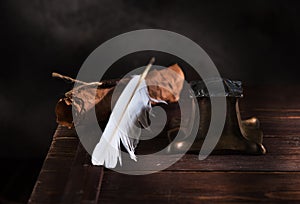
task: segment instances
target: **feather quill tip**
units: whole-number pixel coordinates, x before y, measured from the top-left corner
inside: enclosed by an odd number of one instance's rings
[[[130,152],[129,154],[131,159],[135,161],[136,162],[137,162],[137,158],[135,154]]]

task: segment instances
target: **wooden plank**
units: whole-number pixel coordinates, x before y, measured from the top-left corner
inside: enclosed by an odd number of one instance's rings
[[[204,160],[198,160],[198,155],[194,154],[186,154],[177,162],[168,168],[167,171],[251,171],[270,172],[275,171],[288,172],[300,171],[300,155],[272,155],[260,156],[238,155],[211,155]],[[149,158],[145,160],[139,160],[139,156],[138,159],[139,165],[142,166],[141,170],[146,171],[155,171],[156,166],[162,166],[170,161],[175,161],[178,156],[176,155],[160,155],[155,158]],[[124,171],[133,171],[132,167],[127,165],[124,158],[122,169]],[[136,172],[140,170],[135,169]]]
[[[78,140],[75,135],[73,131],[59,126],[56,131],[54,135],[53,140],[46,158],[41,171],[30,198],[28,203],[59,203],[63,192],[64,191],[64,187],[67,182],[68,176],[67,176],[70,171],[76,152],[78,144]]]
[[[67,129],[59,126],[53,138],[53,140],[39,176],[29,201],[29,203],[95,203],[97,200],[101,184],[103,173],[103,168],[99,167],[91,168],[85,163],[89,163],[89,157],[82,146],[81,146],[74,130]]]
[[[103,167],[97,167],[93,166],[85,165],[85,173],[86,177],[85,178],[85,182],[83,188],[83,193],[81,201],[82,204],[88,204],[97,203],[98,201],[100,190],[102,185],[102,181],[104,173]]]
[[[296,201],[300,200],[300,172],[271,172],[267,173],[249,172],[163,172],[142,176],[132,176],[116,173],[111,171],[107,171],[104,176],[102,190],[101,188],[99,203],[199,203],[203,202],[224,203],[239,203],[243,202],[250,203],[259,202],[278,203]]]
[[[185,155],[182,159],[169,168],[167,169],[170,171],[180,171],[178,170],[187,171],[260,171],[264,172],[269,171],[291,171],[291,172],[300,170],[300,160],[299,155],[291,156],[279,156],[258,156],[236,155],[212,155],[203,161],[199,161],[197,155]]]
[[[85,150],[83,146],[79,143],[77,151],[68,179],[64,192],[62,196],[62,203],[97,203],[100,188],[103,175],[103,167],[92,167],[89,165],[90,161],[90,157]]]

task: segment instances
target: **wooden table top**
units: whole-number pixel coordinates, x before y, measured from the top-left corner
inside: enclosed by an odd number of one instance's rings
[[[197,154],[187,154],[176,163],[166,170],[157,173],[141,176],[125,175],[99,167],[91,166],[90,157],[79,142],[75,131],[59,126],[55,132],[51,146],[29,201],[29,203],[148,203],[195,203],[204,202],[239,203],[243,202],[252,203],[261,201],[270,203],[293,202],[300,202],[300,96],[296,91],[299,87],[292,86],[288,87],[258,87],[245,89],[245,98],[241,100],[240,110],[243,118],[254,116],[259,117],[264,134],[264,144],[267,149],[267,154],[259,156],[241,155],[211,155],[205,160],[199,162]]]

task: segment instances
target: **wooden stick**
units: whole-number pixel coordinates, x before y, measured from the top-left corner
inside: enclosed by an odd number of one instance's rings
[[[65,76],[55,72],[53,72],[52,75],[53,76],[51,77],[64,79],[70,81],[74,83],[78,83],[84,85],[96,85],[100,86],[104,83],[102,82],[89,82],[91,83],[84,82],[76,79],[70,78],[72,77]]]

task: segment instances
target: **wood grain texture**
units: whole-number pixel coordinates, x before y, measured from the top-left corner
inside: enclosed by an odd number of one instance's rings
[[[103,175],[103,167],[91,167],[89,164],[90,158],[80,143],[75,131],[60,126],[59,125],[55,134],[54,133],[53,141],[43,165],[43,166],[28,203],[96,203],[98,199]]]
[[[213,203],[243,203],[267,202],[269,203],[293,201],[300,199],[300,172],[283,173],[271,172],[266,173],[250,172],[186,172],[182,171],[178,172],[167,171],[139,177],[135,176],[123,175],[110,171],[106,171],[100,195],[99,203],[200,203],[204,202]]]
[[[91,166],[90,157],[79,143],[75,131],[63,128],[59,126],[55,134],[50,148],[30,199],[28,203],[142,203],[255,203],[259,202],[268,203],[300,203],[300,96],[295,95],[295,90],[288,90],[284,95],[275,93],[269,88],[262,87],[257,93],[253,89],[245,90],[246,98],[241,100],[241,113],[243,118],[255,116],[259,119],[264,133],[264,144],[267,149],[267,154],[259,156],[239,155],[212,155],[203,161],[198,161],[198,154],[187,154],[176,163],[164,171],[144,176],[131,176],[122,174],[109,170],[104,170],[100,167]],[[139,145],[138,153],[141,149],[147,151],[152,148],[149,142],[145,141]],[[159,148],[164,147],[167,138],[163,133],[157,140]],[[177,155],[160,156],[161,161],[167,160]]]

